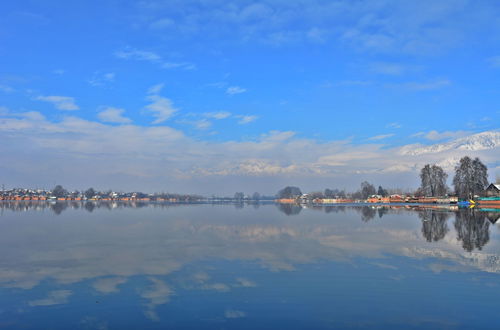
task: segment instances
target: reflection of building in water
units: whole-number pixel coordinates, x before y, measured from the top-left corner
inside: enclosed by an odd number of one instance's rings
[[[422,233],[428,242],[436,242],[444,238],[449,230],[447,225],[447,221],[450,216],[450,213],[436,211],[432,209],[425,209],[419,211],[419,217],[422,221]]]
[[[486,209],[482,209],[483,212],[485,212],[485,215],[488,220],[493,224],[495,224],[500,218],[500,209],[494,209],[490,210]]]
[[[462,246],[466,251],[471,252],[476,248],[480,250],[489,242],[489,227],[490,223],[486,218],[486,213],[473,210],[475,209],[461,209],[456,214],[455,227],[457,234],[457,239],[462,242]]]

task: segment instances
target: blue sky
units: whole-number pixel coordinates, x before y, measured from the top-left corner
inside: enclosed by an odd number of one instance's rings
[[[255,190],[267,181],[264,191],[273,192],[284,182],[322,182],[321,177],[305,178],[322,157],[332,157],[331,150],[320,151],[321,147],[347,143],[350,149],[366,154],[366,148],[382,156],[384,150],[414,144],[433,144],[499,128],[500,7],[496,1],[246,1],[145,1],[17,1],[0,3],[0,136],[11,145],[1,150],[11,152],[3,169],[9,184],[25,180],[48,186],[58,179],[45,172],[35,180],[19,163],[36,162],[47,170],[55,168],[63,172],[70,166],[88,169],[93,159],[100,169],[128,163],[114,172],[102,172],[93,184],[120,185],[125,180],[138,189],[159,189],[166,185],[173,188],[230,191],[251,181]],[[352,177],[352,181],[340,180],[340,185],[358,184],[363,177],[331,168],[319,174],[333,178],[329,185],[336,185],[335,175]],[[163,153],[147,154],[159,165],[148,169],[151,162],[136,156],[157,138]],[[307,143],[318,149],[318,153],[302,158],[291,150],[290,143]],[[287,145],[277,144],[273,152],[249,155],[248,143],[254,151],[278,136]],[[61,178],[74,188],[88,182],[85,178],[78,179],[69,172]],[[120,149],[120,137],[136,147],[101,158],[107,150]],[[107,139],[107,148],[92,153],[83,146]],[[13,152],[26,145],[33,149],[29,156]],[[413,170],[404,182],[407,187],[415,184]],[[227,188],[216,187],[222,178],[229,180]],[[169,171],[165,174],[158,170],[163,159]],[[229,170],[259,167],[257,178],[253,169]],[[383,170],[387,165],[377,164],[376,169]],[[497,160],[493,165],[492,176],[498,166]],[[118,174],[122,177],[112,180],[109,176]],[[161,144],[167,141],[178,141],[172,145]],[[445,162],[450,157],[441,157],[438,161]],[[61,153],[47,157],[57,149]],[[114,144],[106,134],[113,135]]]

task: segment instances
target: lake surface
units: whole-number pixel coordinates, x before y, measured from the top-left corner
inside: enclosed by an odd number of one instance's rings
[[[294,205],[226,205],[84,204],[12,203],[2,202],[0,208],[0,328],[15,329],[283,329],[379,328],[499,329],[498,305],[500,301],[500,240],[499,213],[494,210],[398,208],[359,206],[304,208]]]

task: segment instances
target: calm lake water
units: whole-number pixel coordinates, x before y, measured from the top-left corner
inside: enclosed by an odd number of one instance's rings
[[[29,204],[4,202],[0,207],[0,328],[13,329],[266,329],[394,328],[499,329],[498,306],[500,299],[500,226],[495,223],[500,213],[466,209],[462,210],[400,209],[361,207],[302,208],[290,205],[196,205],[127,207],[116,204]]]

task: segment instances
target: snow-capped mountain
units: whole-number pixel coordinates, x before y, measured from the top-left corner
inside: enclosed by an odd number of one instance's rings
[[[461,138],[459,138],[449,142],[426,146],[416,145],[409,145],[402,148],[400,152],[404,155],[409,155],[413,156],[430,153],[437,153],[450,150],[463,150],[474,151],[492,149],[500,147],[500,131],[487,131]]]

